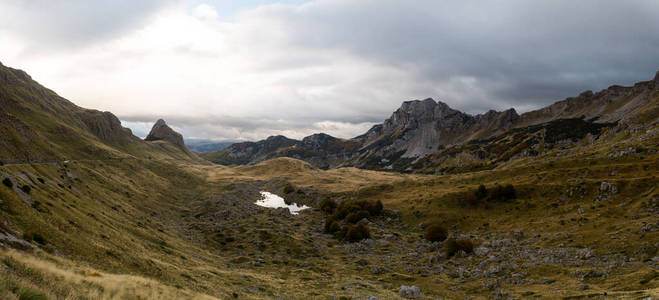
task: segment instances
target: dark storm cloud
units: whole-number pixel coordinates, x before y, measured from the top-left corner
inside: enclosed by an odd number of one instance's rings
[[[312,0],[300,5],[267,5],[245,9],[233,18],[215,18],[221,5],[171,1],[0,1],[0,43],[0,55],[10,56],[9,61],[26,68],[50,87],[84,106],[113,111],[134,130],[145,134],[156,119],[164,118],[188,137],[231,139],[260,139],[276,133],[298,138],[321,130],[340,137],[353,137],[366,131],[372,124],[384,120],[406,100],[432,98],[448,103],[452,107],[474,114],[514,107],[520,112],[536,109],[586,90],[596,91],[614,84],[627,85],[652,78],[659,67],[659,0],[585,0],[573,1],[551,0],[467,0],[453,1],[419,0]]]
[[[483,111],[491,107],[543,105],[586,89],[600,89],[612,84],[628,84],[650,78],[659,67],[659,1],[604,1],[598,0],[576,1],[414,1],[368,0],[364,1],[316,1],[293,11],[278,7],[263,8],[260,13],[276,17],[283,31],[287,31],[291,42],[308,47],[345,49],[359,55],[404,68],[409,65],[417,67],[421,75],[439,83],[458,77],[474,78],[487,95],[487,99],[480,99],[468,94],[460,99],[447,99],[461,108],[471,111]]]

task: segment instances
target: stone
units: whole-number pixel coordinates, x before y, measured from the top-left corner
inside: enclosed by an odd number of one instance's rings
[[[520,240],[524,238],[524,234],[523,230],[519,229],[515,230],[514,229],[512,233],[514,238],[519,241]]]
[[[371,273],[376,275],[385,273],[385,271],[382,267],[375,265],[371,267],[370,270]]]
[[[481,257],[486,256],[488,255],[490,251],[489,248],[483,247],[476,247],[478,248],[474,249],[474,254],[477,256]]]
[[[180,147],[185,147],[183,138],[181,134],[175,131],[167,125],[163,119],[159,119],[154,125],[145,140],[146,141],[166,140]]]
[[[600,184],[600,192],[602,193],[617,194],[618,191],[616,186],[615,185],[605,181]]]
[[[399,294],[401,297],[413,299],[419,298],[421,295],[420,290],[419,288],[415,286],[411,286],[401,285],[399,290]]]

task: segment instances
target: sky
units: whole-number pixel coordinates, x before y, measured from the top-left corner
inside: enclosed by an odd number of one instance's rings
[[[0,0],[0,63],[24,70],[40,83],[82,107],[114,112],[137,136],[145,136],[156,119],[162,118],[186,137],[227,141],[257,140],[279,134],[298,139],[320,131],[343,139],[357,136],[388,117],[404,101],[431,97],[471,114],[514,107],[519,113],[532,110],[587,90],[597,91],[614,84],[627,85],[651,79],[659,68],[659,0],[586,0],[574,1],[552,0],[470,0],[448,1],[424,0],[405,1],[393,0],[245,0],[239,1],[217,0],[110,0],[26,1]]]

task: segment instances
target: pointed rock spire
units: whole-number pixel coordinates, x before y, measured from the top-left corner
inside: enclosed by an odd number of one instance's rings
[[[174,144],[179,146],[184,147],[184,141],[182,135],[169,127],[163,119],[159,119],[154,125],[151,130],[149,134],[145,139],[147,141],[162,140],[166,140]]]

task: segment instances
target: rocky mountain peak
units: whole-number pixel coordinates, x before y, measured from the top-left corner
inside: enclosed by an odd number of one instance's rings
[[[92,133],[102,140],[108,142],[114,142],[118,141],[122,138],[135,138],[132,134],[131,130],[122,126],[120,120],[115,115],[110,112],[103,112],[95,110],[85,110],[79,114],[82,120]]]
[[[302,143],[315,149],[320,149],[325,148],[328,144],[329,143],[338,140],[338,139],[327,134],[322,133],[318,133],[306,137],[302,139]]]
[[[151,130],[149,134],[145,139],[147,141],[162,140],[166,140],[176,145],[181,147],[185,147],[182,135],[169,127],[163,119],[159,119],[154,125]]]

